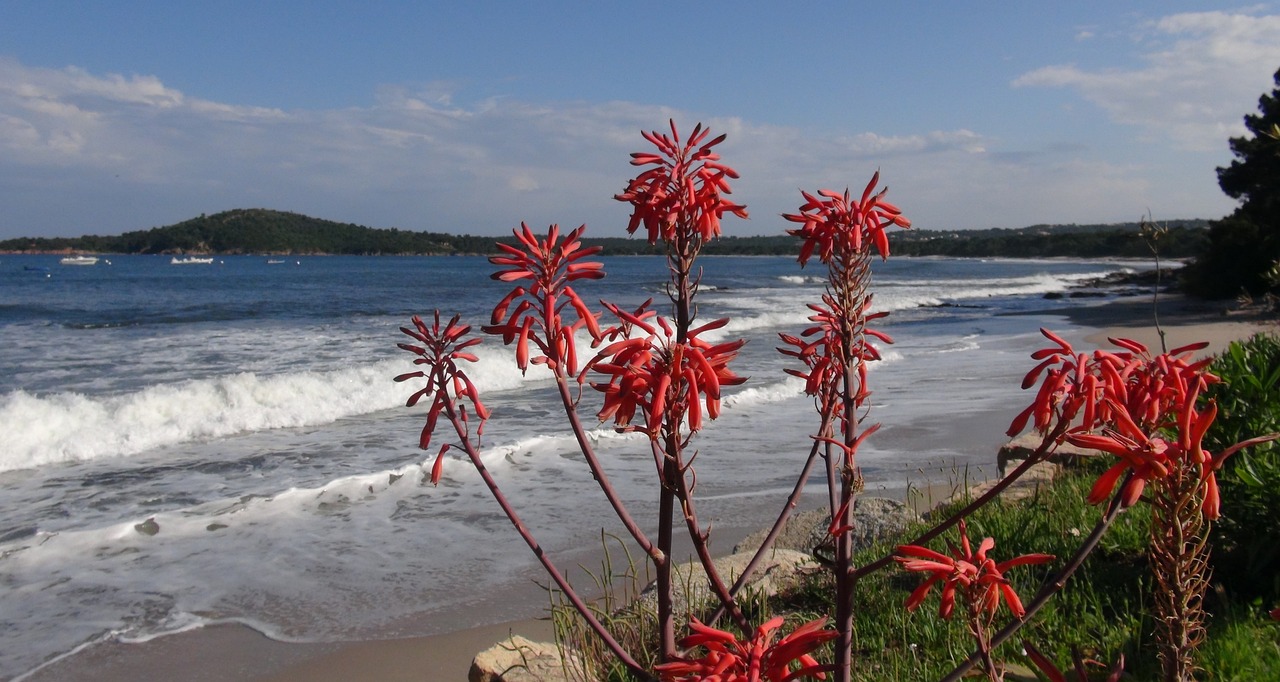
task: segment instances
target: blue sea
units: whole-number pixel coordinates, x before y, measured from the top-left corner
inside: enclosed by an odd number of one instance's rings
[[[238,622],[283,641],[330,641],[430,634],[530,615],[542,605],[511,600],[539,576],[532,558],[466,461],[449,459],[438,488],[427,480],[435,453],[416,449],[424,411],[403,406],[414,387],[391,379],[412,369],[411,356],[395,347],[412,314],[456,313],[478,327],[508,287],[489,278],[491,266],[480,257],[291,257],[279,264],[262,257],[222,257],[207,265],[172,265],[168,256],[112,256],[92,267],[61,266],[54,256],[2,256],[0,268],[0,679],[19,679],[46,664],[104,642],[137,642],[216,623]],[[859,453],[869,492],[898,490],[933,473],[989,466],[1008,421],[1029,398],[1017,389],[1046,324],[1068,335],[1079,333],[1053,311],[1102,299],[1043,298],[1100,276],[1145,265],[1105,261],[894,258],[874,266],[874,309],[893,312],[880,328],[896,338],[871,371],[872,419],[885,426]],[[821,271],[782,257],[705,257],[698,319],[733,318],[720,337],[749,339],[734,369],[750,381],[726,392],[724,415],[696,437],[699,516],[719,529],[745,529],[771,521],[808,450],[815,412],[777,350],[777,334],[807,327],[805,304],[822,295]],[[486,339],[470,372],[494,415],[484,434],[484,458],[543,545],[567,563],[616,527],[572,442],[552,383],[534,367],[523,377],[499,339]],[[646,443],[599,425],[592,434],[624,497],[647,519],[657,503]],[[663,300],[666,264],[654,257],[605,257],[607,279],[578,283],[583,298],[635,306],[648,297]]]

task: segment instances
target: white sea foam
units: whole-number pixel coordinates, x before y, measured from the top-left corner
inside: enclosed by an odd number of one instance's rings
[[[816,276],[800,275],[785,275],[778,277],[778,280],[790,284],[802,285],[821,284],[825,282],[825,278]]]
[[[249,373],[151,386],[138,392],[98,397],[66,392],[41,397],[19,390],[0,399],[0,423],[8,425],[6,448],[0,456],[0,471],[135,454],[159,447],[218,438],[247,432],[328,424],[342,418],[390,409],[403,404],[415,389],[414,382],[394,383],[392,377],[413,369],[407,357],[327,372],[312,371],[265,376]],[[480,363],[463,367],[482,392],[513,388],[526,381],[515,369],[507,350],[498,348],[479,351]]]

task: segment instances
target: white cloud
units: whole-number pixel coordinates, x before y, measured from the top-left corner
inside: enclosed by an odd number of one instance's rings
[[[861,187],[879,167],[892,197],[920,227],[955,228],[1130,219],[1151,205],[1181,217],[1226,213],[1226,203],[1203,177],[1204,192],[1162,187],[1165,196],[1154,196],[1148,169],[1079,160],[1080,148],[1053,148],[1019,155],[1000,150],[999,140],[966,128],[889,134],[872,131],[814,131],[622,101],[535,103],[501,98],[466,104],[432,86],[421,92],[381,87],[369,106],[317,111],[286,111],[213,102],[171,89],[152,76],[95,76],[77,69],[42,69],[0,59],[0,227],[0,237],[46,234],[110,233],[173,223],[195,215],[240,207],[268,207],[372,226],[501,235],[525,220],[532,225],[589,223],[594,234],[620,234],[627,208],[612,199],[634,171],[627,154],[649,147],[638,131],[664,128],[669,117],[681,123],[683,133],[699,118],[730,139],[719,149],[743,177],[734,184],[734,198],[749,205],[752,221],[726,221],[729,234],[776,233],[785,227],[778,214],[796,209],[800,189]]]
[[[1204,151],[1221,148],[1226,137],[1243,134],[1242,116],[1255,110],[1258,96],[1272,87],[1272,76],[1280,63],[1280,15],[1256,16],[1247,13],[1201,12],[1172,15],[1143,26],[1137,43],[1145,48],[1143,68],[1088,71],[1072,65],[1051,65],[1027,73],[1012,81],[1015,87],[1063,87],[1076,89],[1086,99],[1102,108],[1117,122],[1139,126],[1171,140],[1183,149]]]

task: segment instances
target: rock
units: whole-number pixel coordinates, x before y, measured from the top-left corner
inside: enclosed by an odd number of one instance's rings
[[[920,520],[920,516],[904,503],[894,499],[875,497],[859,497],[855,506],[852,532],[855,551],[868,547],[885,535],[899,531]],[[830,517],[825,509],[793,513],[775,541],[773,548],[794,550],[811,554],[816,547],[828,544]],[[734,548],[734,552],[754,552],[768,534],[767,528],[746,537]]]
[[[792,513],[773,544],[773,549],[786,549],[811,553],[814,547],[821,542],[825,536],[828,523],[828,514],[825,508],[805,511],[796,511]],[[771,529],[766,527],[747,536],[732,549],[734,553],[754,552],[759,548]]]
[[[141,534],[149,536],[154,536],[160,532],[160,525],[155,521],[154,517],[150,517],[145,521],[134,526],[135,531]]]
[[[1034,431],[1018,436],[1001,447],[997,454],[998,469],[1001,477],[1005,476],[1008,463],[1014,460],[1022,461],[1030,457],[1038,449],[1042,442],[1042,436]],[[1048,461],[1065,466],[1074,466],[1084,459],[1099,456],[1099,451],[1080,448],[1065,442],[1050,451]]]
[[[473,660],[468,676],[468,682],[568,682],[571,678],[566,674],[560,652],[555,644],[535,642],[516,635],[478,654]]]
[[[853,513],[853,548],[855,552],[868,547],[887,535],[898,532],[921,520],[921,516],[904,503],[893,499],[876,497],[859,497]]]
[[[1017,500],[1031,497],[1041,486],[1050,482],[1057,476],[1061,469],[1061,465],[1051,462],[1039,462],[1031,467],[1025,472],[1012,484],[1000,494],[1001,499],[1008,501]],[[963,492],[953,497],[951,501],[956,501],[963,498],[975,499],[983,495],[998,483],[1000,478],[987,480],[970,487],[967,492]]]
[[[797,586],[802,576],[807,572],[819,570],[819,566],[809,553],[786,549],[777,549],[768,553],[757,566],[744,590],[767,596],[773,596],[784,590]],[[673,608],[677,613],[684,612],[688,603],[699,604],[710,602],[715,598],[700,562],[694,561],[674,566],[672,570],[673,592]],[[714,565],[726,587],[730,587],[741,574],[754,555],[754,551],[734,554],[716,559]],[[657,610],[656,580],[641,591],[640,598],[631,606],[653,613]]]

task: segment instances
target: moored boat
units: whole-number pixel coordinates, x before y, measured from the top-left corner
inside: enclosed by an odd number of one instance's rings
[[[76,256],[69,256],[61,258],[59,262],[62,265],[68,265],[89,266],[96,265],[99,261],[98,257],[82,255]]]
[[[181,259],[175,256],[171,258],[171,264],[175,265],[196,264],[212,264],[214,260],[212,257],[206,258],[201,258],[189,256]]]

